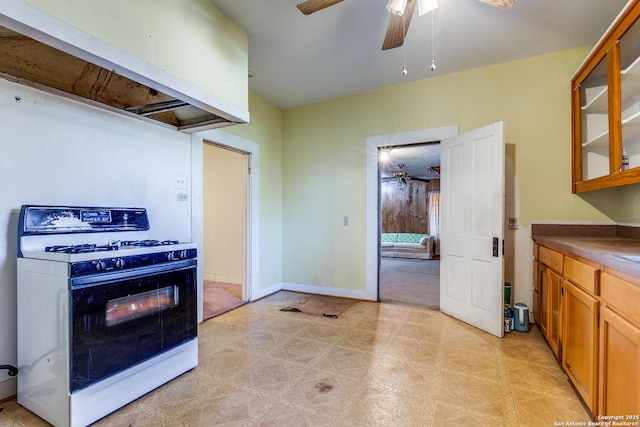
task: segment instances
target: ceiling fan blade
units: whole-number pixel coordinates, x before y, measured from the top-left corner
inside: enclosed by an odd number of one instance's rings
[[[297,7],[303,14],[308,15],[315,12],[343,1],[344,0],[308,0],[304,2],[297,5]]]
[[[385,38],[382,46],[382,50],[392,49],[403,45],[417,1],[418,0],[409,0],[405,8],[404,14],[403,16],[391,15]]]
[[[487,4],[506,10],[510,9],[517,1],[518,0],[478,0],[480,1]]]

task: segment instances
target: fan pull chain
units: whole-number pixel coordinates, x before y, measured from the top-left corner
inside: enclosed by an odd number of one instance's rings
[[[403,49],[403,61],[402,76],[406,76],[408,73],[406,66],[406,57],[405,40],[406,32],[405,19],[406,11],[405,9],[405,13],[402,14],[402,18],[403,24],[402,29],[403,33],[403,37],[402,41],[403,41],[402,45]]]
[[[435,10],[431,10],[431,28],[432,56],[432,60],[430,68],[433,73],[436,69],[435,58],[435,37],[434,22],[434,18]]]

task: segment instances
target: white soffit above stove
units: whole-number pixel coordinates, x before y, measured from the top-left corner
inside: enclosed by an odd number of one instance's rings
[[[7,0],[0,9],[0,78],[39,89],[88,104],[188,133],[249,122],[249,113],[168,73],[18,1]]]

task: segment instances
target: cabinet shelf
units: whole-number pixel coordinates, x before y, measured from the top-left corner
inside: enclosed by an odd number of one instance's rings
[[[583,148],[589,147],[593,148],[594,147],[600,147],[607,146],[609,142],[609,131],[607,130],[586,142],[582,143]]]
[[[608,88],[605,84],[605,86],[599,86],[585,89],[585,97],[588,99],[585,105],[581,107],[584,113],[606,113],[608,108]]]
[[[621,103],[624,109],[627,104],[638,102],[637,99],[640,92],[640,58],[637,58],[630,66],[620,72],[621,76]]]
[[[622,121],[623,131],[623,144],[634,140],[640,137],[640,110],[628,118]]]

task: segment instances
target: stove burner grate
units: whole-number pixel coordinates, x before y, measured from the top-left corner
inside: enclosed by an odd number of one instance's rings
[[[166,240],[162,241],[158,240],[133,240],[131,241],[121,241],[119,246],[128,246],[147,247],[160,246],[171,245],[175,245],[179,243],[177,240]]]
[[[45,248],[45,252],[58,252],[74,254],[81,253],[85,253],[117,250],[119,246],[115,245],[103,245],[99,246],[94,244],[81,244],[79,245],[61,245],[49,246]]]
[[[88,244],[68,245],[57,245],[44,247],[46,252],[56,252],[73,254],[109,251],[117,250],[121,248],[152,247],[159,246],[176,245],[180,242],[176,240],[130,240],[128,241],[115,241],[105,245]]]

